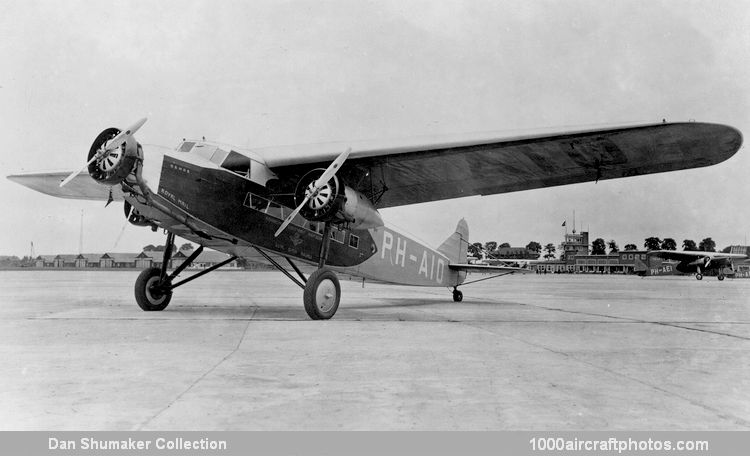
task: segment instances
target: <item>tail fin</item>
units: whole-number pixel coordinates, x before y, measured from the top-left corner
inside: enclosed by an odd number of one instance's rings
[[[469,232],[468,225],[465,219],[461,219],[458,223],[454,233],[442,243],[438,249],[439,252],[447,256],[451,263],[464,264],[467,262],[469,238]]]

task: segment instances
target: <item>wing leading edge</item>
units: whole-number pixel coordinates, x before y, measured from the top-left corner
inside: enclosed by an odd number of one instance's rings
[[[486,195],[709,166],[726,160],[739,150],[743,138],[739,131],[726,125],[690,122],[686,123],[668,123],[600,130],[498,139],[488,139],[400,144],[390,142],[382,147],[353,145],[354,150],[340,172],[348,184],[377,201],[377,207],[382,208],[477,195]],[[310,146],[290,146],[257,150],[279,177],[296,175],[312,167],[324,167],[340,152],[341,144]]]
[[[110,187],[99,184],[86,173],[79,174],[63,187],[58,186],[70,173],[69,170],[64,172],[56,172],[34,173],[12,175],[8,176],[8,179],[45,194],[62,198],[107,201],[109,197],[111,188],[112,194],[113,201],[123,201],[123,195],[119,185]]]

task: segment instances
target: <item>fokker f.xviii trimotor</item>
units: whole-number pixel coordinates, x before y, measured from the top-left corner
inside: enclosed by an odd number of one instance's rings
[[[735,254],[718,252],[688,251],[656,250],[647,253],[645,264],[641,265],[638,272],[643,276],[654,276],[688,274],[694,274],[697,280],[702,280],[704,274],[709,271],[715,271],[718,280],[722,281],[727,276],[735,275],[734,261],[748,258],[743,254]]]
[[[730,158],[741,146],[742,134],[731,126],[703,123],[668,123],[518,137],[491,135],[410,140],[288,146],[246,150],[205,141],[182,141],[175,150],[164,152],[158,148],[145,151],[132,135],[145,123],[144,118],[127,129],[107,128],[96,137],[88,153],[86,174],[48,173],[13,175],[9,179],[41,192],[64,198],[124,201],[126,217],[135,225],[163,228],[168,233],[162,266],[145,269],[135,282],[135,298],[142,310],[163,310],[169,303],[174,289],[214,267],[178,282],[174,280],[205,246],[239,257],[270,262],[302,288],[304,307],[311,319],[329,319],[335,314],[341,297],[337,273],[388,283],[452,288],[454,301],[461,301],[467,272],[477,271],[499,275],[528,271],[524,268],[467,264],[468,227],[464,220],[439,248],[433,249],[385,225],[378,209],[476,195],[485,195],[708,166]],[[167,269],[176,235],[201,245],[191,257],[170,273]],[[299,265],[313,266],[315,271],[307,276]]]

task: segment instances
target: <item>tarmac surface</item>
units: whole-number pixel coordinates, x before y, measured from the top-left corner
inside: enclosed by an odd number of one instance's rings
[[[216,272],[175,290],[171,305],[163,312],[142,312],[135,303],[132,290],[138,271],[0,271],[0,430],[750,430],[750,280],[695,280],[689,277],[645,278],[630,276],[552,275],[509,276],[464,287],[464,302],[454,304],[449,290],[342,282],[342,305],[331,321],[310,321],[303,310],[301,290],[277,272]]]

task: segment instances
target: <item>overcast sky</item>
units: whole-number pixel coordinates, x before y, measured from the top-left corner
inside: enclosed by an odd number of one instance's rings
[[[0,116],[3,145],[0,154],[1,173],[80,169],[93,139],[104,127],[129,125],[146,115],[150,121],[136,134],[148,157],[148,143],[174,147],[182,137],[199,137],[246,146],[257,146],[487,131],[515,132],[536,128],[565,130],[626,123],[695,120],[729,124],[750,135],[750,5],[745,1],[404,1],[268,1],[0,1]],[[451,233],[461,215],[469,222],[472,241],[499,241],[522,247],[530,241],[559,244],[575,209],[577,221],[595,237],[641,246],[647,236],[700,240],[711,235],[719,248],[744,242],[750,231],[750,157],[745,145],[731,160],[709,168],[490,196],[460,199],[383,210],[384,218],[436,246]],[[115,246],[124,224],[123,206],[53,198],[0,178],[0,209],[3,215],[0,254],[26,255],[33,240],[37,254],[78,253],[82,209],[85,252],[138,251],[146,244],[163,242],[164,235],[129,225]]]

